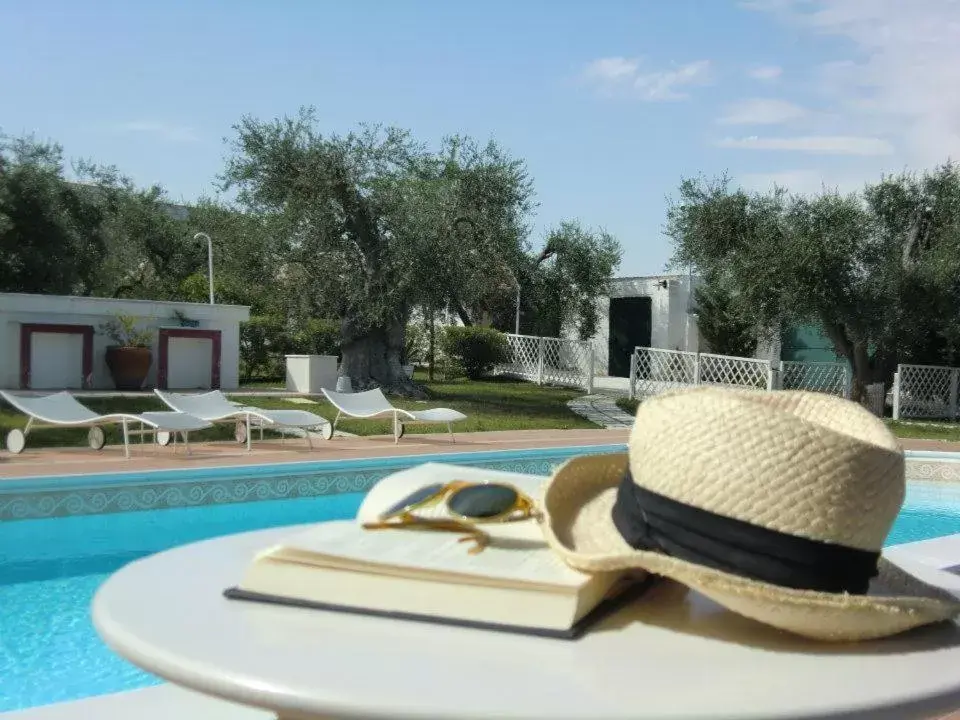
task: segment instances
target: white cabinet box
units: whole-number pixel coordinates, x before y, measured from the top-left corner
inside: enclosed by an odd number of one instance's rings
[[[322,355],[286,355],[286,390],[296,392],[318,394],[324,386],[331,391],[336,388],[338,367],[336,356]]]

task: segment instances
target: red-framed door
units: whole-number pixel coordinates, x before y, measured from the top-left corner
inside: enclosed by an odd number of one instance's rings
[[[37,333],[48,333],[77,334],[82,336],[82,357],[81,361],[82,385],[87,388],[92,387],[93,381],[93,349],[94,329],[93,325],[75,324],[23,323],[20,329],[20,389],[29,389],[30,385],[32,365],[32,334]]]

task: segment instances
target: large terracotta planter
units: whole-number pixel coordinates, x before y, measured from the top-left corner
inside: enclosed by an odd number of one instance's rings
[[[109,346],[106,350],[105,359],[116,389],[121,390],[140,390],[151,366],[152,360],[152,350],[148,347]]]

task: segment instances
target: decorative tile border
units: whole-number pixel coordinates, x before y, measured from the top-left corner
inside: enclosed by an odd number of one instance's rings
[[[935,481],[951,483],[960,483],[960,462],[952,461],[920,459],[908,459],[906,463],[906,479],[918,481]]]
[[[97,487],[43,490],[6,495],[0,494],[0,521],[63,517],[68,516],[157,510],[185,507],[302,498],[344,493],[366,492],[381,478],[400,469],[395,467],[371,468],[353,470],[341,468],[298,475],[221,477],[202,480],[154,483],[114,484]],[[553,457],[523,459],[474,461],[469,465],[530,474],[547,475],[568,456],[559,454]],[[412,467],[420,462],[414,457],[406,467]]]
[[[86,487],[70,486],[59,489],[47,482],[43,488],[0,495],[0,521],[52,518],[68,516],[158,510],[175,508],[313,497],[335,494],[365,492],[384,476],[405,467],[411,467],[423,462],[424,458],[410,457],[409,462],[393,463],[380,467],[368,462],[362,467],[335,467],[311,469],[308,473],[290,468],[290,474],[271,473],[259,475],[243,474],[243,468],[237,468],[237,475],[221,474],[204,478],[184,479],[145,482],[140,478],[127,482],[111,482]],[[473,466],[537,475],[547,475],[573,454],[558,447],[555,453],[529,457],[469,459],[462,456],[451,457],[451,461]],[[907,459],[907,481],[931,481],[960,484],[960,462],[944,460]],[[592,449],[579,448],[577,453],[610,452],[610,447]]]

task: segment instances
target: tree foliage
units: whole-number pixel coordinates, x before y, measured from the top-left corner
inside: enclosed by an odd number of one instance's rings
[[[621,260],[622,249],[618,241],[607,231],[585,229],[577,221],[564,221],[549,231],[544,247],[540,253],[530,258],[527,274],[532,308],[531,334],[553,337],[560,336],[564,327],[572,327],[581,340],[592,337],[597,332],[598,314],[596,299],[607,291],[609,283]]]
[[[466,316],[466,305],[482,305],[516,256],[530,191],[523,166],[492,143],[482,148],[471,140],[457,137],[446,140],[440,152],[431,152],[403,129],[368,125],[353,133],[324,135],[316,130],[313,111],[304,108],[297,117],[267,122],[247,117],[238,125],[234,151],[224,175],[225,188],[236,187],[240,203],[252,213],[274,213],[286,239],[284,271],[299,279],[299,296],[313,305],[315,311],[341,318],[343,365],[358,389],[376,383],[407,394],[418,394],[401,368],[405,328],[414,306],[453,304]]]
[[[96,283],[96,276],[107,246],[103,207],[80,186],[65,183],[62,149],[59,145],[34,141],[31,137],[12,139],[0,136],[0,258],[0,287],[8,292],[76,294],[87,294]]]
[[[564,319],[582,310],[584,332],[595,322],[592,302],[619,260],[619,248],[608,234],[582,230],[577,223],[563,223],[549,235],[543,250],[529,247],[530,217],[535,206],[533,184],[524,163],[497,144],[452,134],[430,149],[402,128],[363,125],[348,134],[319,133],[313,112],[305,108],[293,117],[265,121],[245,116],[236,126],[219,189],[236,192],[234,201],[202,199],[188,207],[173,204],[159,185],[140,188],[115,168],[77,162],[69,179],[60,147],[26,138],[3,140],[0,150],[0,290],[202,302],[208,300],[207,247],[201,232],[213,239],[215,301],[250,306],[254,321],[244,344],[251,366],[264,365],[264,353],[275,353],[282,343],[264,340],[263,327],[278,337],[292,338],[311,323],[337,321],[344,368],[358,388],[375,385],[417,396],[400,365],[409,353],[404,336],[414,309],[429,317],[450,310],[466,325],[486,325],[508,313],[512,330],[514,300],[520,288],[527,325],[556,335]]]
[[[752,321],[741,312],[729,283],[721,277],[712,277],[694,289],[694,295],[698,316],[698,325],[700,333],[706,342],[710,352],[738,357],[752,357],[758,345],[758,332]]]
[[[942,358],[953,353],[958,335],[958,264],[960,260],[960,172],[950,163],[921,176],[909,174],[887,177],[857,193],[826,191],[810,197],[789,194],[778,188],[763,194],[730,188],[728,178],[684,180],[668,212],[667,233],[674,242],[674,264],[693,267],[712,284],[723,278],[732,291],[730,313],[768,335],[789,322],[817,322],[853,368],[856,394],[869,382],[889,379],[898,359],[915,359],[936,349]]]

